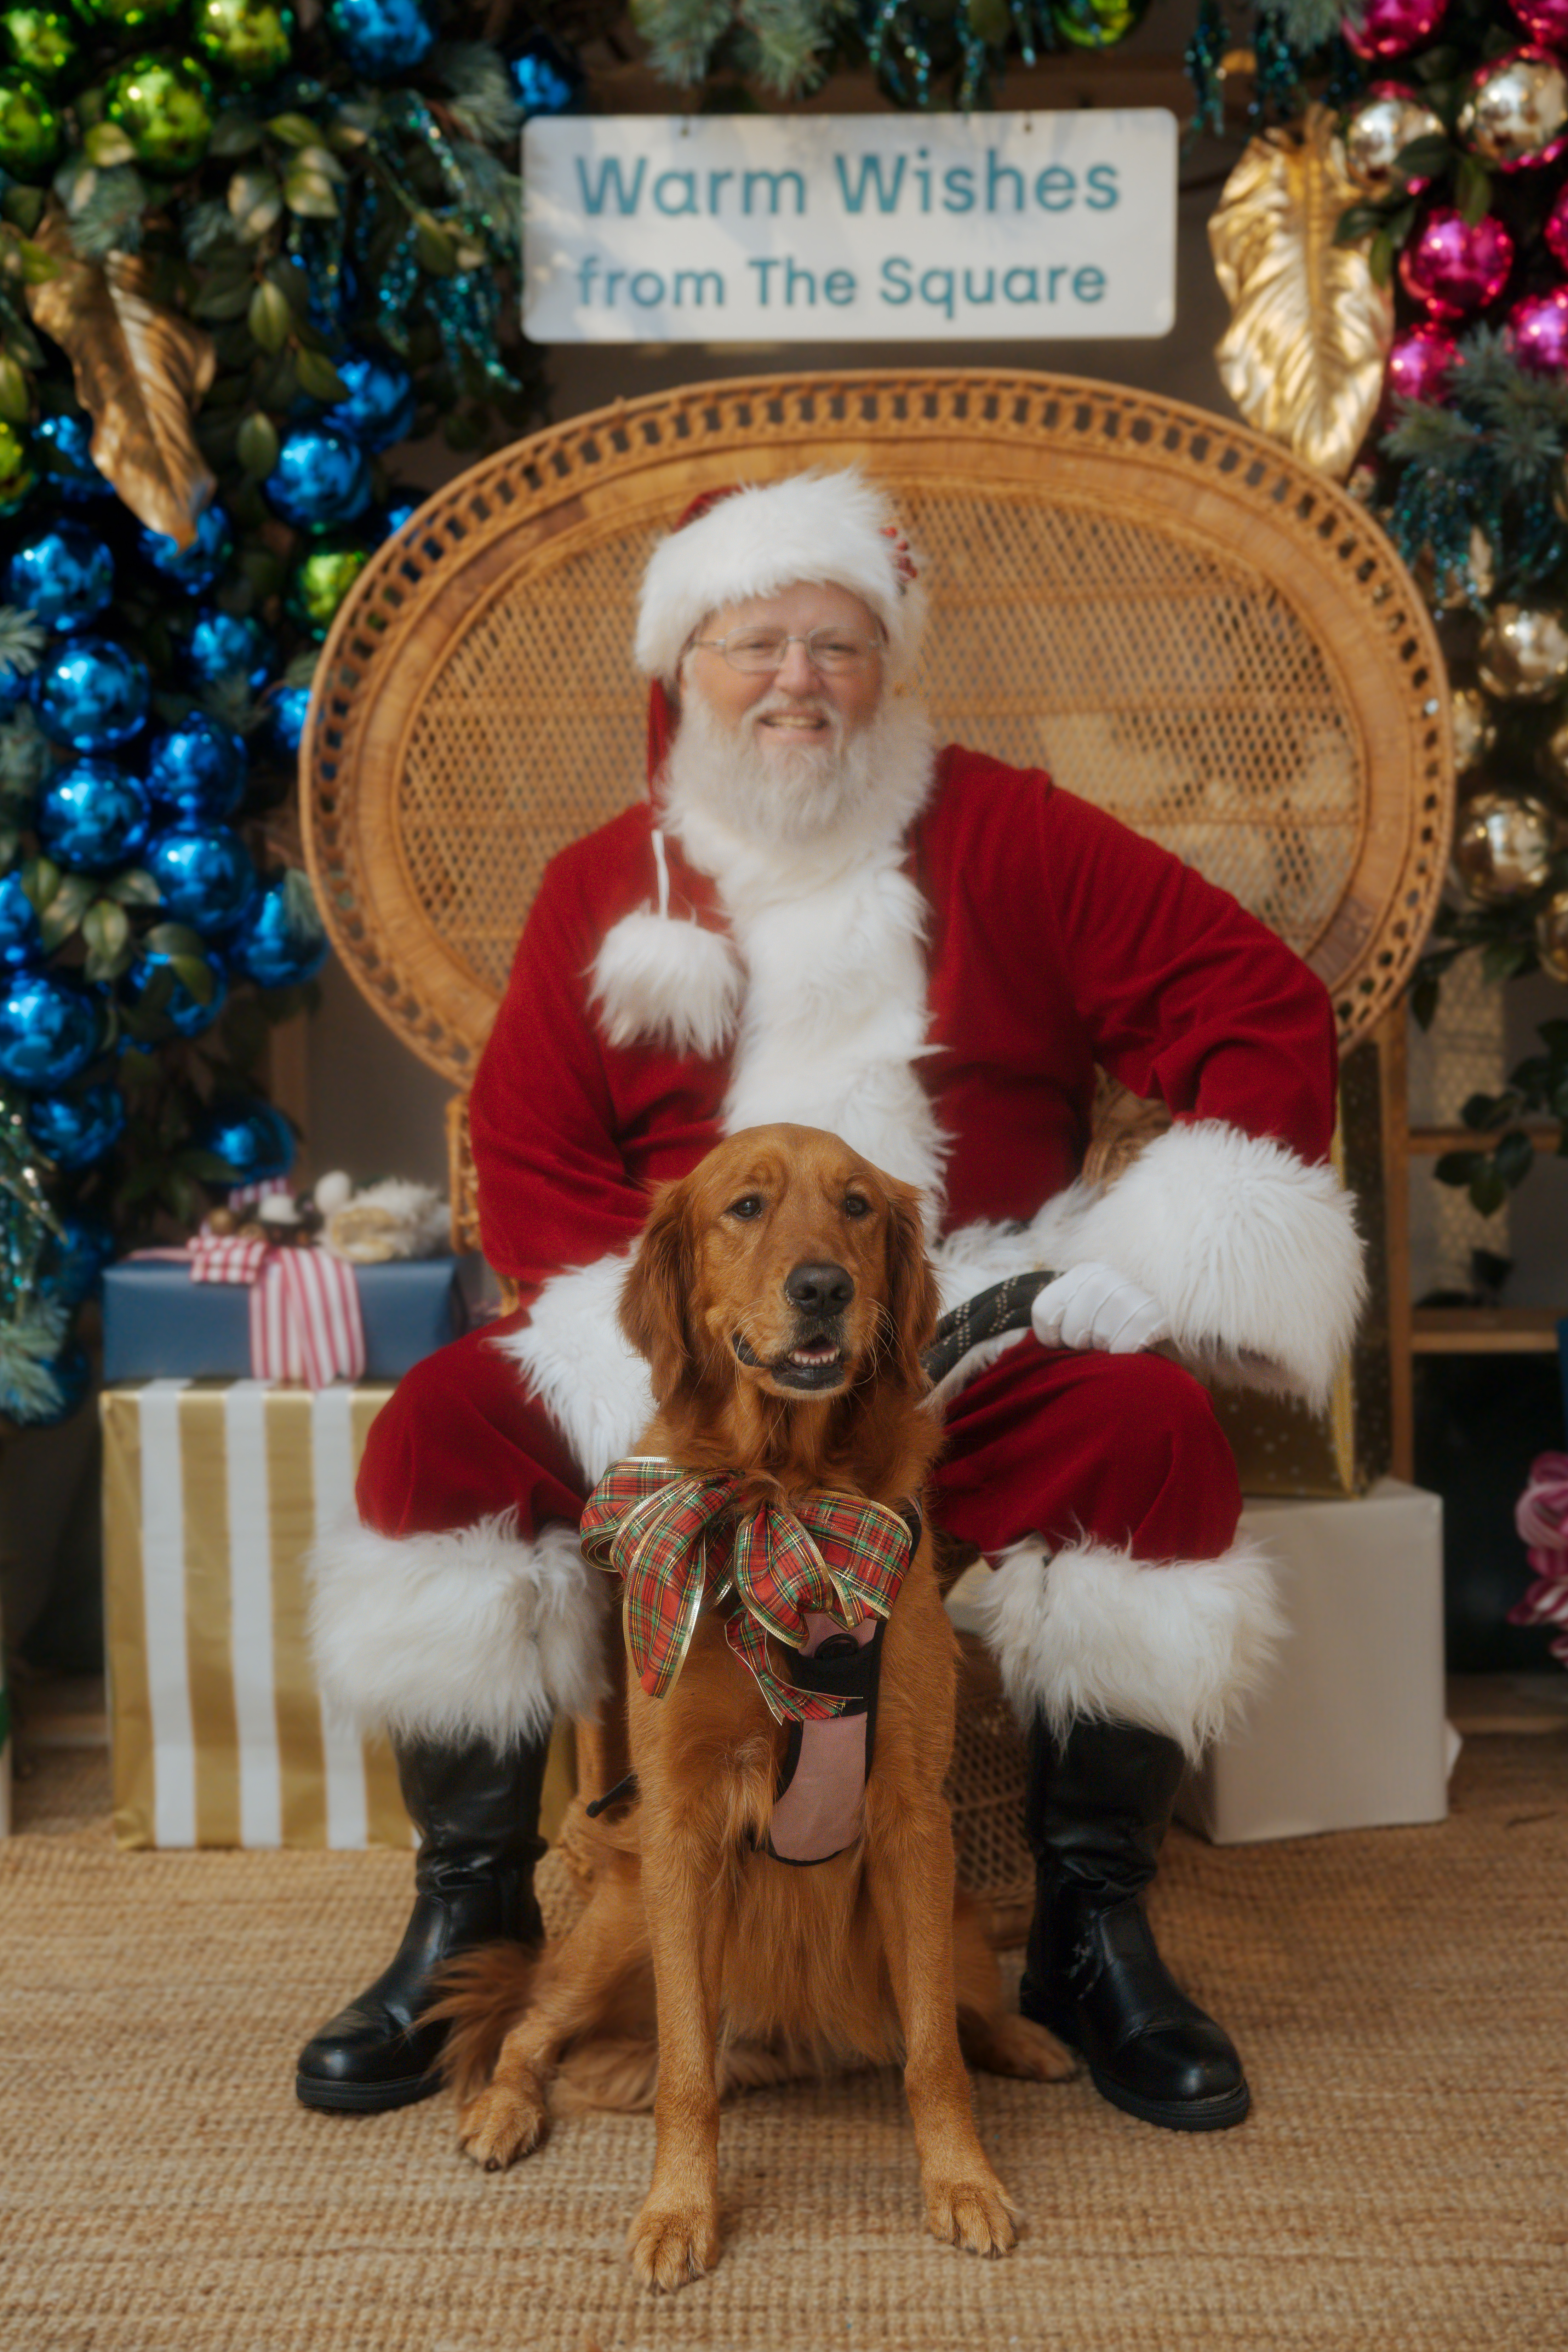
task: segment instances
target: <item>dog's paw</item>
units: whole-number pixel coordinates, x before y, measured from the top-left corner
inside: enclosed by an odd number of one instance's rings
[[[649,2198],[631,2230],[626,2246],[634,2273],[641,2284],[658,2292],[670,2292],[703,2275],[719,2257],[719,2238],[716,2215],[705,2206],[688,2207]]]
[[[927,2221],[932,2234],[942,2242],[993,2258],[1009,2252],[1016,2243],[1017,2214],[995,2176],[987,2168],[984,2172],[964,2179],[927,2182],[926,2190]]]
[[[1044,2027],[1019,2014],[1005,2014],[986,2021],[983,2042],[973,2053],[973,2062],[987,2072],[1005,2077],[1045,2082],[1068,2081],[1079,2066],[1075,2054]]]
[[[545,2128],[546,2112],[542,2100],[531,2090],[493,2084],[470,2102],[459,2116],[459,2145],[471,2158],[489,2171],[502,2170],[517,2158],[531,2152],[539,2143]]]

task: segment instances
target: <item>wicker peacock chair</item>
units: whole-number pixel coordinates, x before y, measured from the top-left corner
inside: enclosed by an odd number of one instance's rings
[[[332,942],[357,984],[413,1051],[452,1080],[453,1224],[460,1246],[478,1243],[463,1102],[544,863],[641,794],[646,699],[629,655],[635,593],[650,548],[698,490],[739,478],[767,480],[814,462],[860,462],[889,488],[930,563],[934,604],[921,687],[940,731],[1020,765],[1037,765],[1175,851],[1234,893],[1299,950],[1331,988],[1346,1048],[1369,1036],[1396,1004],[1434,913],[1446,866],[1452,780],[1440,655],[1421,599],[1376,523],[1339,488],[1256,434],[1197,410],[1102,383],[1042,374],[960,371],[797,375],[708,383],[589,415],[522,441],[449,484],[376,554],[340,613],[324,653],[304,753],[304,839]],[[967,1875],[998,1892],[1019,1867],[1008,1738],[993,1707],[966,1717]]]

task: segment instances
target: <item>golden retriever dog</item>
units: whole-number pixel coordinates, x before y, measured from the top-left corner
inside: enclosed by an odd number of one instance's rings
[[[667,1694],[654,1698],[630,1673],[625,1706],[636,1806],[601,1832],[601,1859],[586,1909],[537,1964],[508,1947],[455,1962],[442,2011],[454,2021],[447,2063],[462,2096],[460,2143],[476,2162],[497,2170],[537,2147],[556,2067],[584,2105],[654,2105],[657,2147],[652,2186],[628,2238],[635,2274],[665,2291],[703,2273],[717,2259],[720,2100],[723,2091],[846,2063],[902,2062],[930,2229],[938,2239],[991,2256],[1012,2247],[1016,2215],[977,2137],[963,2061],[997,2074],[1054,2081],[1072,2063],[1048,2033],[1005,2008],[999,1973],[973,1906],[956,1896],[951,1818],[942,1789],[952,1746],[958,1658],[917,1505],[941,1436],[920,1360],[938,1311],[917,1196],[827,1133],[776,1125],[738,1133],[658,1197],[622,1295],[622,1328],[649,1362],[658,1412],[637,1450],[695,1474],[739,1474],[735,1521],[763,1505],[805,1507],[825,1490],[903,1513],[909,1559],[879,1637],[879,1675],[870,1710],[823,1727],[858,1743],[848,1815],[828,1788],[826,1843],[847,1834],[842,1849],[803,1868],[773,1849],[787,1800],[778,1798],[805,1735],[775,1718],[731,1637],[738,1601],[710,1596]],[[809,1651],[770,1641],[765,1656],[782,1681],[806,1680]],[[866,1645],[869,1622],[847,1643],[841,1621],[822,1658]]]

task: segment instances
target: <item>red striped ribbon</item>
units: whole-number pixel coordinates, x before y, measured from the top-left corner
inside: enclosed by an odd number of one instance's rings
[[[267,1242],[201,1234],[189,1244],[193,1280],[248,1285],[251,1371],[255,1378],[303,1384],[314,1391],[339,1380],[359,1380],[365,1374],[366,1356],[363,1317],[353,1268],[324,1251],[308,1247],[276,1247]]]

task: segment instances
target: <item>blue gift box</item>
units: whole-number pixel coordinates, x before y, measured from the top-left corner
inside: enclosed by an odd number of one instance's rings
[[[248,1286],[193,1282],[188,1267],[170,1260],[129,1260],[108,1268],[103,1284],[104,1385],[153,1378],[248,1378],[251,1372]],[[367,1380],[394,1381],[468,1327],[456,1257],[447,1256],[358,1267],[355,1274],[365,1335]]]

